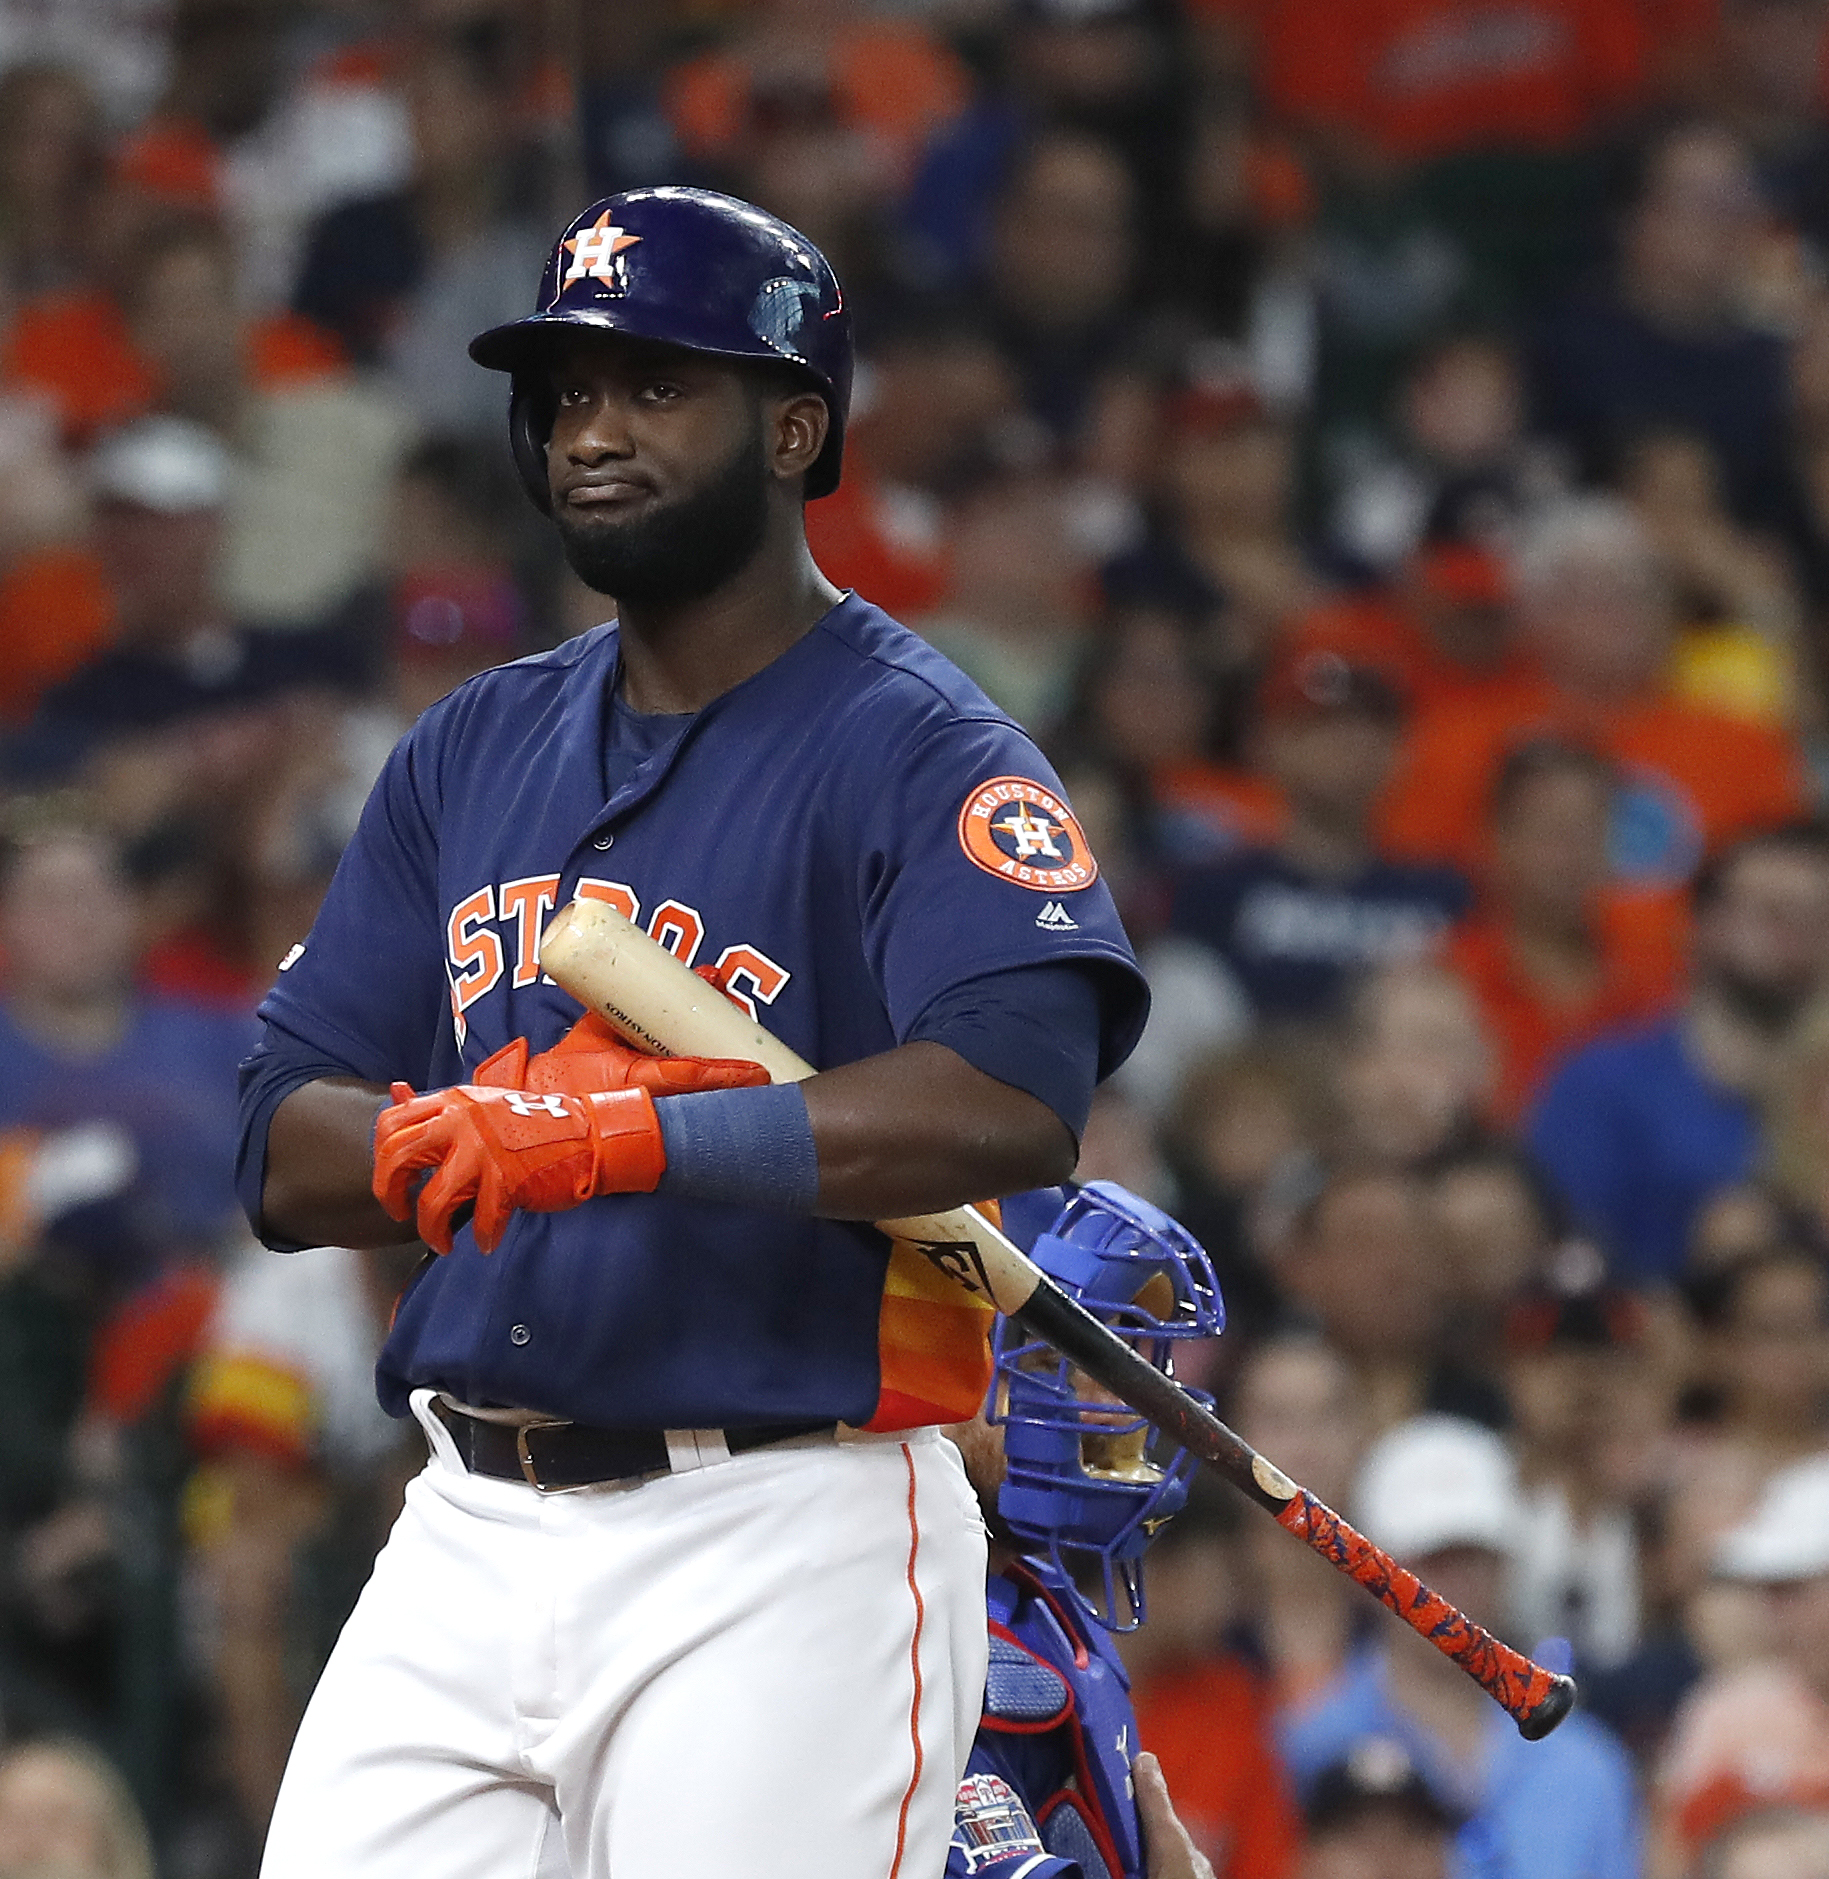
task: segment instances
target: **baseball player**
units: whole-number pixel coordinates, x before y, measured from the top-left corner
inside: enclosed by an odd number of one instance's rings
[[[1151,1458],[1148,1428],[1130,1412],[1104,1401],[1064,1360],[1000,1320],[987,1414],[955,1432],[992,1527],[989,1576],[990,1656],[983,1718],[957,1798],[955,1827],[946,1870],[951,1879],[1213,1879],[1211,1867],[1177,1819],[1155,1758],[1140,1755],[1126,1674],[1108,1633],[1142,1623],[1141,1557],[1156,1532],[1185,1503],[1192,1460],[1184,1449]],[[1080,1301],[1169,1370],[1174,1341],[1219,1335],[1225,1318],[1217,1280],[1206,1252],[1168,1215],[1116,1184],[1095,1181],[1080,1189],[1029,1245],[1031,1257]],[[1005,1228],[1028,1245],[1040,1195],[1005,1202]],[[1096,1605],[1079,1592],[1075,1576],[1098,1577],[1102,1590]]]
[[[574,1879],[923,1879],[941,1869],[984,1676],[983,1523],[944,1425],[972,1412],[988,1381],[987,1313],[869,1225],[1062,1179],[1097,1081],[1133,1044],[1147,997],[1094,859],[1052,773],[1023,733],[912,633],[823,577],[805,547],[803,505],[838,482],[852,365],[848,313],[828,263],[800,234],[747,204],[692,188],[653,188],[592,204],[556,243],[531,316],[478,337],[472,358],[509,374],[513,460],[582,579],[616,601],[617,621],[465,684],[423,716],[386,765],[313,929],[262,1006],[266,1038],[244,1072],[243,1196],[269,1245],[382,1244],[413,1219],[430,1255],[404,1294],[376,1372],[384,1407],[419,1419],[433,1452],[303,1718],[268,1835],[265,1879],[497,1879],[568,1865]],[[805,1084],[766,1087],[754,1066],[637,1057],[541,974],[538,939],[552,910],[579,896],[609,900],[820,1068]]]

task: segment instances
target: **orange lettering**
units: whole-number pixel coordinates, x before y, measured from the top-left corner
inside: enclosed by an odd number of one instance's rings
[[[511,983],[515,988],[534,984],[539,975],[538,945],[547,917],[555,906],[560,881],[557,874],[519,879],[501,885],[499,901],[500,919],[505,922],[513,917],[517,926],[516,962]]]
[[[452,987],[454,1010],[458,1014],[497,983],[504,972],[504,955],[499,937],[485,924],[497,917],[494,887],[484,886],[453,908],[448,923],[449,956],[453,968]]]

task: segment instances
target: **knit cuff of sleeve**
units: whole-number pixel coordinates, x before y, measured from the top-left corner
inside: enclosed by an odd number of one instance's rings
[[[819,1190],[817,1153],[804,1096],[798,1085],[792,1083],[677,1095],[654,1103],[668,1162],[656,1192],[679,1198],[806,1214],[814,1212]]]

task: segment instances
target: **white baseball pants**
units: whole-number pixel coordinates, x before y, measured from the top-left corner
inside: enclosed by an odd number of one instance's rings
[[[767,1448],[659,1479],[542,1496],[529,1486],[468,1474],[422,1396],[415,1405],[433,1448],[304,1716],[270,1826],[261,1879],[862,1879],[935,1879],[944,1867],[955,1793],[980,1715],[986,1656],[983,1523],[955,1448],[935,1432]]]

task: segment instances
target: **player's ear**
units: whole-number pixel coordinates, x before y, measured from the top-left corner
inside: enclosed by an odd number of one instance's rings
[[[802,476],[811,469],[822,451],[829,428],[830,416],[824,397],[814,391],[796,391],[768,403],[770,460],[773,474],[783,481]]]

